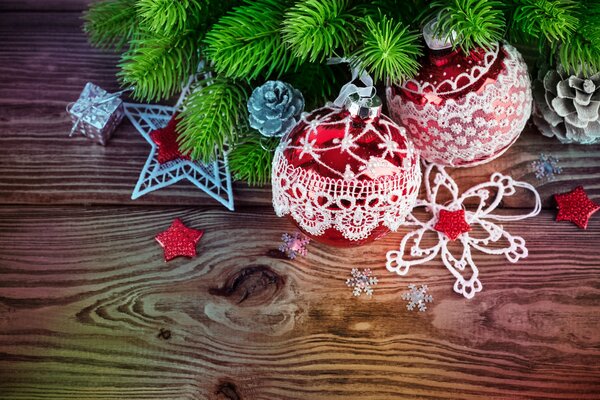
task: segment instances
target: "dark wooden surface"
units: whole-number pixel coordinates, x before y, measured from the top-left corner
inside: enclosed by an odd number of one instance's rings
[[[600,399],[600,215],[593,219],[585,232],[568,223],[555,223],[551,194],[583,184],[594,199],[600,200],[600,146],[567,146],[543,137],[530,126],[505,156],[482,167],[452,171],[462,189],[486,180],[497,170],[538,186],[545,208],[537,218],[503,225],[526,240],[531,256],[516,265],[498,257],[476,255],[485,289],[470,302],[451,292],[452,278],[438,260],[412,270],[406,279],[385,271],[385,251],[396,248],[405,230],[363,248],[338,250],[312,243],[308,257],[289,262],[277,250],[282,232],[294,230],[288,220],[276,218],[270,206],[270,189],[235,185],[237,212],[228,212],[190,185],[181,183],[134,201],[128,199],[150,148],[127,121],[120,127],[109,147],[94,146],[82,138],[67,138],[70,124],[64,112],[65,105],[76,98],[87,80],[110,90],[115,90],[116,56],[91,49],[80,29],[80,12],[87,0],[0,1],[0,399],[460,399]],[[193,228],[207,230],[198,247],[199,257],[165,262],[153,236],[167,227],[176,216]],[[373,298],[353,298],[344,283],[352,267],[373,269],[380,281]],[[435,299],[426,313],[408,313],[400,296],[408,283],[428,284]],[[553,182],[539,183],[534,177],[530,164],[542,151],[560,158],[565,172]],[[504,208],[531,207],[530,197],[516,195]]]

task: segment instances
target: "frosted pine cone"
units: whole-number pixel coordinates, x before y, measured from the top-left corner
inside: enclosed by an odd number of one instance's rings
[[[558,70],[541,71],[533,85],[534,89],[535,110],[533,116],[535,123],[543,134],[550,137],[555,136],[563,143],[573,143],[590,144],[600,142],[600,73],[587,77],[580,75],[571,75],[565,72],[563,68],[559,66]]]
[[[247,104],[249,115],[250,126],[260,132],[263,136],[270,137],[280,137],[290,132],[297,122],[304,108],[304,99],[300,91],[288,84],[280,81],[269,81],[254,90]]]

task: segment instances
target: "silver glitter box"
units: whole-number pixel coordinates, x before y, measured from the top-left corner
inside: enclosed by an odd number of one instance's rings
[[[72,121],[74,125],[74,132],[78,132],[83,135],[101,145],[106,145],[113,133],[124,117],[124,108],[123,103],[118,94],[111,94],[88,81],[79,98],[68,110]]]

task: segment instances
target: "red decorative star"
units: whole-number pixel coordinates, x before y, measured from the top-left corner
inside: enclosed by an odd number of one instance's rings
[[[455,240],[462,234],[470,231],[471,227],[465,220],[465,211],[461,209],[456,211],[440,210],[437,223],[433,228],[437,231],[443,233],[451,240]]]
[[[600,209],[600,205],[590,200],[582,186],[580,186],[569,192],[554,195],[558,210],[556,221],[571,221],[581,228],[586,229],[590,218],[594,213]]]
[[[166,262],[178,256],[192,257],[196,255],[196,245],[203,235],[204,231],[192,229],[187,227],[177,218],[167,230],[158,234],[155,238],[164,249],[164,257]]]
[[[177,141],[178,135],[176,131],[177,121],[177,114],[174,114],[167,126],[150,132],[150,137],[157,146],[157,160],[162,164],[178,159],[182,159],[189,160],[189,157],[181,152]]]

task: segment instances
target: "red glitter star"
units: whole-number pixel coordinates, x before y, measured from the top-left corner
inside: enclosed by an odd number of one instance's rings
[[[158,234],[155,238],[164,249],[164,257],[166,262],[178,256],[192,257],[196,255],[196,245],[203,235],[204,231],[192,229],[187,227],[177,218],[167,230]]]
[[[157,160],[162,164],[178,159],[182,159],[189,160],[189,157],[181,152],[177,140],[178,135],[176,131],[177,121],[177,114],[174,114],[167,126],[150,132],[150,137],[157,146]]]
[[[586,230],[589,219],[594,213],[600,209],[600,205],[590,200],[582,186],[580,186],[569,192],[554,195],[557,204],[558,212],[556,219],[556,221],[571,221],[581,228]]]
[[[468,232],[471,228],[465,219],[465,211],[461,209],[456,211],[440,210],[437,223],[433,228],[437,231],[443,233],[451,240],[455,240],[462,234]]]

